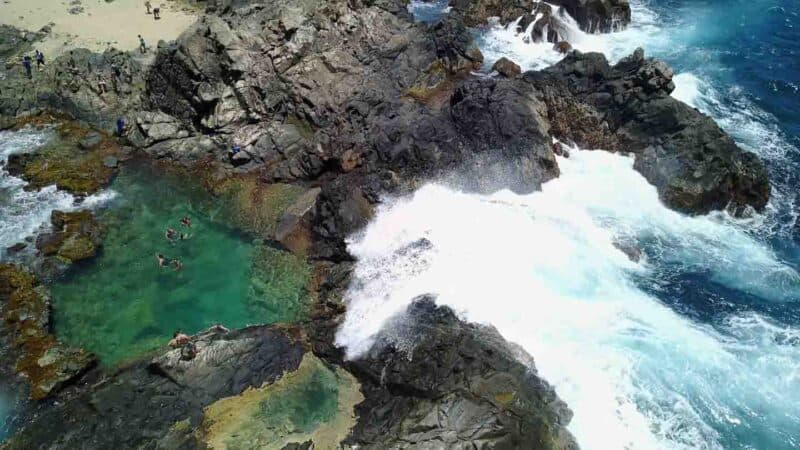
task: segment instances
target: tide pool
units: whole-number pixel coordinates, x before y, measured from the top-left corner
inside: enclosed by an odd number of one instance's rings
[[[107,232],[99,257],[73,268],[52,286],[55,330],[58,337],[69,344],[82,347],[97,354],[104,365],[115,364],[167,343],[176,329],[191,334],[214,324],[235,328],[250,324],[292,321],[301,317],[304,312],[306,282],[309,272],[304,262],[292,255],[260,245],[224,222],[229,212],[200,186],[142,163],[125,166],[111,187],[115,197],[96,213]],[[155,256],[157,252],[183,263],[182,269],[158,266]],[[165,238],[165,231],[170,227],[189,236],[171,243]],[[180,219],[185,216],[191,217],[192,227],[181,226]]]

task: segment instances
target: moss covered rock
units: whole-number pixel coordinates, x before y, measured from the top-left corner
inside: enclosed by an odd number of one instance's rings
[[[40,234],[37,238],[36,243],[37,248],[45,256],[57,256],[70,263],[94,257],[102,241],[103,229],[90,210],[82,210],[73,212],[54,211],[51,215],[52,232]]]
[[[12,332],[15,349],[18,354],[15,370],[27,378],[31,387],[31,398],[35,400],[46,398],[87,370],[95,364],[95,356],[80,349],[68,347],[57,340],[50,332],[50,300],[46,288],[38,283],[36,279],[31,273],[20,267],[8,264],[0,264],[0,297],[4,302],[2,312],[4,326],[9,327]]]
[[[30,183],[29,188],[35,189],[54,184],[60,189],[79,195],[88,195],[96,192],[109,183],[116,169],[103,163],[106,158],[120,156],[120,150],[112,136],[91,130],[76,123],[53,116],[47,115],[25,124],[35,126],[51,126],[49,121],[61,120],[55,127],[57,137],[34,153],[18,155],[14,156],[10,169],[15,174],[21,176]]]
[[[286,375],[272,385],[249,389],[237,396],[222,399],[206,407],[200,433],[200,440],[210,449],[282,449],[289,445],[311,442],[314,449],[337,449],[356,422],[354,407],[363,400],[357,380],[342,368],[331,368],[311,354],[306,354],[297,370]]]

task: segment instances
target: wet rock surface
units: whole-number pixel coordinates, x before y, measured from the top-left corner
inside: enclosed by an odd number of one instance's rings
[[[463,15],[468,26],[477,26],[486,24],[490,18],[497,17],[501,25],[505,26],[522,17],[519,25],[522,31],[526,30],[529,24],[536,22],[539,27],[538,32],[534,32],[533,39],[557,42],[547,37],[555,34],[542,34],[542,27],[547,24],[552,25],[551,33],[556,33],[561,24],[557,16],[553,14],[552,5],[563,7],[578,23],[582,30],[593,33],[598,32],[608,32],[624,28],[631,21],[631,12],[628,0],[555,0],[545,3],[532,0],[451,0],[450,4],[457,13]]]
[[[181,359],[181,349],[171,350],[149,361],[141,361],[108,376],[95,371],[87,375],[84,383],[88,384],[65,394],[56,405],[29,419],[29,425],[2,447],[10,449],[51,448],[154,448],[169,441],[170,429],[184,420],[188,429],[198,425],[203,418],[203,408],[221,398],[239,394],[246,389],[272,383],[286,373],[297,369],[304,353],[295,328],[252,327],[232,332],[211,329],[195,337],[197,356],[190,360]],[[196,448],[198,444],[186,438],[181,448]],[[118,430],[123,423],[126,431]]]
[[[44,256],[57,256],[69,263],[87,259],[94,257],[102,241],[103,228],[96,220],[92,212],[88,210],[81,211],[71,212],[54,211],[51,215],[51,221],[52,231],[37,236],[36,247]]]
[[[539,93],[539,98],[546,104],[554,136],[585,148],[598,148],[633,153],[636,159],[635,169],[657,188],[662,201],[673,209],[696,214],[732,207],[735,212],[750,207],[761,211],[768,201],[770,189],[766,168],[757,156],[741,149],[707,116],[670,96],[674,88],[671,69],[661,61],[646,58],[640,49],[611,67],[602,54],[573,52],[556,65],[541,72],[527,72],[524,77]]]
[[[197,434],[207,405],[271,383],[298,368],[306,351],[356,377],[364,397],[345,445],[363,448],[576,448],[566,428],[572,413],[536,373],[532,358],[488,328],[462,322],[448,308],[437,308],[431,299],[418,299],[368,354],[348,363],[334,343],[334,333],[346,309],[342,299],[353,263],[344,239],[366,225],[384,196],[409,192],[434,178],[470,191],[486,192],[506,188],[529,193],[560,174],[555,155],[568,156],[567,144],[635,154],[635,167],[656,187],[667,206],[692,214],[728,207],[762,209],[770,191],[762,162],[740,149],[709,118],[668,96],[674,87],[669,67],[638,52],[612,67],[601,55],[572,52],[558,32],[559,17],[542,2],[539,21],[529,0],[452,0],[453,12],[434,26],[413,23],[403,0],[353,1],[292,0],[284,1],[209,0],[206,14],[175,42],[161,44],[152,63],[112,49],[100,55],[79,49],[50,63],[44,76],[28,82],[14,66],[0,82],[0,114],[26,116],[52,107],[107,131],[120,116],[127,125],[119,141],[150,157],[190,168],[233,210],[231,221],[276,248],[287,249],[315,266],[308,288],[315,292],[310,319],[298,326],[253,327],[231,332],[216,330],[196,336],[197,356],[189,359],[181,350],[170,350],[110,372],[89,369],[92,359],[51,342],[35,357],[56,374],[36,388],[59,403],[40,403],[24,414],[24,427],[6,448],[200,448]],[[531,29],[531,39],[555,42],[567,57],[549,70],[523,73],[509,61],[497,68],[505,77],[474,76],[484,62],[467,26],[483,25],[490,15]],[[631,12],[625,0],[558,0],[587,31],[606,31],[628,23]],[[88,244],[62,249],[66,241],[100,244],[89,222],[59,215],[53,233],[42,235],[36,247],[55,256],[79,259],[92,255]],[[73,140],[101,176],[60,188],[86,193],[103,185],[117,165],[117,153],[101,152],[110,136],[84,133]],[[46,329],[46,296],[24,294],[38,307],[27,322],[11,310],[11,330],[23,323]],[[49,176],[45,162],[60,160],[52,154],[40,160],[17,158],[8,167],[22,174],[30,166]],[[108,78],[109,93],[97,90],[97,73]],[[308,448],[313,442],[304,437],[286,448]],[[0,285],[4,297],[18,291],[9,282]],[[25,40],[11,44],[9,52],[23,51]],[[14,282],[36,293],[36,282]]]
[[[406,312],[386,327],[387,331],[365,356],[348,363],[348,368],[362,379],[362,391],[366,400],[356,408],[360,418],[347,443],[362,448],[461,448],[471,446],[482,448],[513,448],[572,449],[578,447],[565,427],[573,413],[556,395],[554,390],[531,369],[519,361],[531,359],[521,349],[511,346],[493,328],[463,323],[448,307],[437,307],[431,297],[415,300]],[[410,342],[407,348],[398,347],[397,342]]]
[[[30,388],[30,397],[34,400],[40,400],[50,396],[77,378],[96,364],[95,356],[80,349],[68,347],[57,340],[51,333],[50,309],[51,305],[47,289],[39,283],[35,276],[22,267],[6,264],[0,264],[0,309],[5,325],[3,332],[5,342],[13,346],[10,352],[1,356],[15,361],[2,361],[9,365],[13,365],[16,372],[23,376]]]

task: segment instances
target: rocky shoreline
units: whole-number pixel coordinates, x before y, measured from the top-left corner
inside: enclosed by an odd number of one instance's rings
[[[558,17],[534,11],[534,2],[506,0],[452,0],[453,10],[435,25],[415,23],[402,0],[346,1],[299,0],[281,1],[209,0],[206,13],[174,42],[159,44],[155,57],[145,61],[132,54],[110,50],[98,55],[83,49],[57,59],[29,81],[18,67],[7,67],[0,81],[0,113],[19,121],[52,109],[107,133],[120,116],[128,124],[117,155],[138,154],[187,170],[238,208],[237,223],[276,247],[304,258],[315,270],[309,287],[314,299],[308,319],[292,325],[257,326],[232,331],[213,329],[196,335],[201,357],[185,362],[174,349],[107,372],[83,359],[39,391],[33,383],[33,402],[23,414],[22,428],[2,448],[203,448],[219,441],[208,421],[224,399],[262,395],[252,393],[298,371],[304,358],[318,358],[318,370],[329,371],[347,392],[349,375],[357,381],[363,401],[353,402],[335,417],[348,429],[324,436],[345,436],[342,446],[365,448],[578,448],[567,429],[572,413],[534,369],[533,358],[489,328],[464,322],[429,295],[418,299],[392,327],[419,337],[413,349],[400,348],[390,335],[381,337],[367,356],[349,362],[334,344],[334,335],[346,309],[343,299],[353,265],[344,239],[364,226],[384,196],[408,193],[429,180],[440,180],[469,191],[487,192],[503,188],[525,193],[560,175],[555,154],[563,154],[562,144],[634,154],[635,168],[657,189],[664,204],[691,215],[727,208],[736,215],[764,209],[770,194],[765,167],[757,157],[742,150],[708,117],[669,96],[674,88],[671,69],[640,51],[611,66],[601,54],[570,52],[555,67],[518,74],[509,64],[495,76],[476,75],[474,71],[490,66],[473,42],[469,26],[484,25],[489,17],[536,32],[538,21],[558,21]],[[90,257],[102,238],[78,212],[76,217],[53,214],[57,232],[39,237],[41,255]],[[571,14],[585,31],[611,31],[630,22],[630,9],[624,0],[553,1]],[[38,298],[31,304],[44,305],[41,295],[22,295],[20,289],[34,290],[39,283],[25,269],[3,265],[0,287],[7,345],[18,350],[20,315],[10,318],[20,297]],[[33,319],[44,338],[56,345],[44,306]],[[531,39],[560,43],[555,22]],[[26,51],[36,36],[28,33],[3,55]],[[108,182],[107,153],[98,151],[100,186]],[[326,448],[318,435],[298,433],[308,440],[294,444]],[[87,148],[105,148],[106,134],[90,143],[88,133],[80,137]],[[94,82],[98,73],[109,78],[109,92],[101,92]],[[15,366],[19,354],[2,352],[2,366]],[[23,175],[35,158],[15,162]],[[88,193],[87,183],[71,184]],[[11,35],[20,32],[5,27],[0,32]],[[243,150],[229,157],[233,144]]]

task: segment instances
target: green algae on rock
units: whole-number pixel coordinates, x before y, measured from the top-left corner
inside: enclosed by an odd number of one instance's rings
[[[285,183],[266,184],[251,176],[241,176],[210,183],[211,190],[225,201],[231,209],[231,218],[234,224],[249,232],[261,235],[270,235],[275,233],[279,221],[285,210],[291,206],[306,190],[301,187]]]
[[[342,368],[331,368],[311,354],[306,354],[299,368],[271,385],[249,389],[237,396],[219,400],[206,408],[201,431],[201,440],[211,449],[281,449],[290,444],[311,441],[315,449],[336,449],[358,420],[354,414],[354,407],[363,400],[357,380]]]
[[[45,115],[29,120],[29,124],[43,126],[60,119],[60,122],[55,126],[57,137],[34,153],[13,155],[9,160],[9,167],[17,174],[22,176],[29,184],[29,189],[37,189],[54,184],[59,188],[74,194],[84,195],[93,194],[109,183],[114,173],[114,168],[104,163],[107,158],[119,156],[120,150],[112,137],[89,129],[74,122],[53,115]]]
[[[68,347],[60,342],[49,332],[50,322],[50,300],[46,288],[40,284],[31,273],[17,266],[6,264],[0,264],[0,297],[6,301],[2,308],[2,313],[5,324],[13,329],[14,345],[19,349],[19,355],[14,369],[29,380],[31,387],[31,398],[35,400],[46,398],[96,363],[94,356],[78,348]]]
[[[37,237],[36,246],[44,256],[51,256],[56,255],[66,262],[72,263],[94,257],[102,241],[103,228],[96,220],[91,210],[81,210],[72,212],[53,211],[51,215],[52,232],[41,234]]]
[[[249,306],[255,315],[268,323],[283,322],[296,322],[306,318],[310,305],[309,285],[312,273],[310,265],[302,258],[291,253],[263,246],[256,250],[251,271],[249,298]]]

